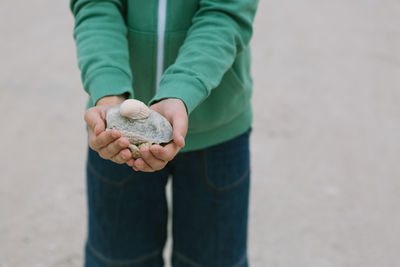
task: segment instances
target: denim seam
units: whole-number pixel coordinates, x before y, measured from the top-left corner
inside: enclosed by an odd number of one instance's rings
[[[248,170],[235,182],[234,183],[221,188],[219,188],[214,185],[210,182],[208,181],[210,180],[208,174],[208,167],[206,157],[207,157],[205,152],[203,149],[203,163],[204,171],[203,180],[206,186],[210,189],[217,193],[222,193],[231,191],[238,187],[245,179],[249,177],[250,171],[250,169],[246,169]]]
[[[104,262],[110,264],[123,266],[121,265],[128,265],[137,264],[156,256],[161,253],[161,250],[157,250],[144,255],[138,258],[131,260],[113,260],[106,257],[92,247],[90,243],[88,241],[87,245],[88,247],[95,257]]]
[[[110,182],[109,179],[104,176],[95,169],[89,161],[87,164],[88,168],[96,178],[100,180],[104,183],[111,186],[118,187],[122,187],[133,180],[134,176],[132,175],[128,176],[122,180],[123,181],[117,183],[115,182]]]

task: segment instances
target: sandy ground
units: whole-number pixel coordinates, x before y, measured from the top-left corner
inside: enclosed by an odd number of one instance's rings
[[[253,42],[254,105],[255,117],[252,144],[252,186],[249,253],[252,266],[297,267],[400,267],[400,140],[400,2],[396,0],[313,1],[309,0],[261,0]],[[85,126],[82,118],[86,97],[81,87],[71,32],[73,23],[66,1],[21,1],[1,0],[0,5],[0,126],[0,267],[81,266],[86,220],[84,165],[86,147]]]

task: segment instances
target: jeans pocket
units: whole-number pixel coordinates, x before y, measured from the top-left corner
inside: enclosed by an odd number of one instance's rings
[[[106,160],[100,157],[97,152],[89,148],[88,152],[87,161],[87,177],[94,177],[106,184],[113,186],[122,186],[124,185],[135,177],[134,172],[130,167],[125,164],[121,165],[113,162],[110,160]]]
[[[249,178],[250,172],[249,140],[250,130],[233,139],[218,145],[208,148],[204,150],[204,163],[205,173],[204,182],[212,190],[220,193],[233,190]]]

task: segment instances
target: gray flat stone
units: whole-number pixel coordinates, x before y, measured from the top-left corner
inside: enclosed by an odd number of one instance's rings
[[[149,117],[145,119],[135,120],[121,116],[119,111],[121,106],[116,106],[116,107],[109,109],[106,116],[107,129],[115,129],[120,131],[122,135],[128,138],[131,144],[135,145],[139,145],[143,143],[155,143],[159,144],[166,143],[170,142],[173,138],[172,131],[172,127],[168,120],[161,115],[155,111],[151,110]]]

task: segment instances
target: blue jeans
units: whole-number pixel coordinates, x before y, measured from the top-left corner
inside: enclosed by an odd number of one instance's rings
[[[97,153],[89,149],[87,165],[88,213],[88,234],[86,246],[85,267],[123,266],[148,267],[163,266],[162,251],[166,241],[168,212],[165,191],[165,187],[170,174],[172,178],[172,221],[173,243],[172,266],[177,267],[231,267],[248,267],[246,252],[250,172],[249,155],[249,140],[250,130],[238,137],[224,143],[200,150],[178,154],[164,169],[153,173],[136,172],[126,165],[119,165],[99,157]]]

